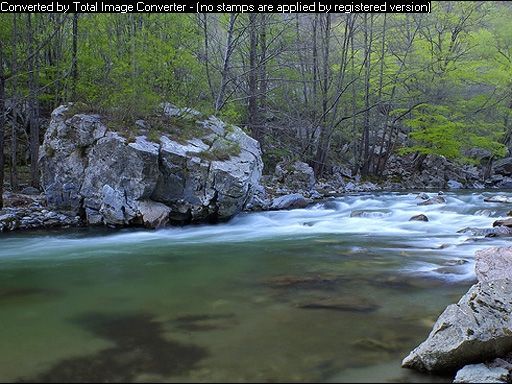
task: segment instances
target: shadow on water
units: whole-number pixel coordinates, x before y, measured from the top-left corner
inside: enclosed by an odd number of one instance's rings
[[[186,374],[195,368],[197,363],[208,356],[208,352],[205,348],[168,339],[163,337],[162,324],[154,320],[150,314],[140,313],[121,315],[116,315],[97,313],[89,313],[75,320],[74,322],[97,336],[111,341],[114,345],[95,354],[62,360],[45,372],[36,377],[21,382],[130,382],[136,380],[138,376],[145,374],[156,375],[166,377]]]

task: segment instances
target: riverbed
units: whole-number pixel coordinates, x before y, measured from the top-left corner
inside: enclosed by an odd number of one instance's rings
[[[507,215],[509,205],[482,201],[488,193],[474,192],[446,193],[447,204],[417,207],[416,193],[387,193],[348,195],[296,210],[241,214],[225,224],[151,230],[78,229],[0,234],[0,381],[186,381],[232,381],[383,382],[390,381],[449,382],[452,378],[423,375],[400,368],[400,360],[427,336],[437,316],[474,284],[474,251],[488,246],[507,244],[506,238],[482,238],[456,233],[464,227],[490,227],[495,219]],[[413,215],[428,215],[429,222],[408,221]]]

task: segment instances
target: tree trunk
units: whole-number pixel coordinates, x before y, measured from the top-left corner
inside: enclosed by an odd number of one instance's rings
[[[31,165],[30,169],[31,181],[31,186],[35,188],[39,188],[39,170],[38,166],[39,150],[39,109],[36,96],[37,90],[37,78],[35,60],[36,62],[31,14],[27,13],[27,28],[28,52],[29,56],[28,67],[29,72],[28,77],[29,95],[28,100],[30,135],[30,153]]]
[[[201,14],[198,16],[203,30],[204,48],[204,57],[205,69],[209,90],[213,100],[215,98],[215,94],[213,86],[211,77],[209,52],[210,50],[209,46],[208,23],[208,14],[203,12],[202,17],[203,17],[201,20]]]
[[[248,101],[248,125],[253,137],[260,142],[261,136],[258,118],[258,81],[257,50],[258,46],[257,25],[258,14],[252,12],[249,16],[249,37],[250,41],[249,54],[249,62],[248,85],[249,94]]]
[[[260,112],[266,112],[266,102],[268,86],[267,79],[267,65],[266,67],[267,59],[267,30],[266,26],[267,20],[268,15],[264,14],[259,14],[260,18],[259,35],[260,56],[259,63],[259,108]],[[264,132],[259,132],[262,134]],[[261,120],[261,113],[260,118]]]
[[[371,61],[373,22],[373,15],[370,14],[370,26],[368,26],[368,15],[364,13],[364,25],[365,29],[364,33],[365,45],[365,94],[364,98],[365,108],[364,120],[363,143],[363,157],[361,173],[362,176],[368,176],[371,162],[370,145],[370,85]]]
[[[72,32],[73,36],[72,49],[72,66],[71,70],[72,80],[72,100],[75,101],[77,100],[77,88],[76,90],[78,79],[78,60],[77,56],[78,44],[78,22],[79,14],[75,12],[73,16]]]
[[[331,14],[327,13],[325,16],[325,27],[322,44],[323,52],[322,59],[323,63],[322,68],[322,114],[320,123],[321,127],[317,151],[315,158],[314,168],[316,176],[321,176],[324,171],[328,148],[328,141],[329,137],[327,124],[328,104],[328,97],[330,78],[330,67],[329,62],[330,46],[331,24]]]
[[[12,81],[14,92],[12,100],[12,114],[11,137],[11,153],[10,182],[12,191],[18,188],[17,159],[17,129],[18,107],[18,99],[17,94],[18,86],[17,75],[18,77],[17,62],[17,54],[16,50],[18,43],[18,34],[17,21],[18,15],[13,13],[13,39],[12,62],[12,75],[13,81]]]
[[[233,13],[230,15],[230,19],[227,34],[226,44],[221,75],[221,83],[220,88],[215,101],[215,111],[218,112],[221,110],[225,103],[224,99],[225,95],[228,78],[228,74],[230,66],[230,59],[233,52],[234,29],[237,16],[237,14]]]
[[[4,169],[5,165],[4,156],[4,149],[5,125],[4,127],[5,119],[5,84],[3,43],[0,40],[0,209],[4,208],[3,207],[3,200],[4,178]]]

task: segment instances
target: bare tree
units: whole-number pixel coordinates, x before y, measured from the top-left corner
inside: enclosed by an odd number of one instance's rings
[[[37,80],[36,65],[35,61],[37,56],[33,53],[35,49],[32,21],[32,16],[29,12],[27,15],[27,36],[29,61],[28,62],[28,84],[29,88],[28,107],[30,134],[30,150],[31,166],[30,170],[32,187],[39,188],[39,171],[38,167],[39,149],[39,134],[40,130],[39,123],[39,108],[37,100]]]
[[[235,25],[238,15],[239,14],[233,13],[230,16],[227,33],[226,42],[222,67],[221,74],[221,79],[220,88],[215,101],[215,111],[218,112],[221,110],[225,103],[225,98],[226,88],[228,81],[229,71],[231,62],[231,58],[235,48],[235,39],[234,37]]]
[[[73,17],[72,28],[72,64],[71,68],[72,84],[72,100],[76,102],[77,96],[77,92],[78,74],[79,76],[78,69],[78,25],[79,13],[74,13]]]
[[[12,62],[11,66],[12,68],[12,81],[14,93],[12,99],[12,114],[11,137],[11,153],[10,176],[10,183],[13,190],[17,189],[18,185],[17,160],[17,136],[18,104],[18,84],[17,53],[18,37],[17,14],[13,14],[13,29],[12,33],[13,37]]]
[[[4,208],[3,207],[3,200],[4,178],[4,172],[5,164],[4,160],[5,128],[5,83],[4,60],[4,56],[3,43],[0,39],[0,209]]]

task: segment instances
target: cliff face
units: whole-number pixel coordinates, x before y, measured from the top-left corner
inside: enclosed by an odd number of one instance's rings
[[[226,124],[215,117],[203,118],[195,111],[177,108],[166,103],[162,108],[163,122],[171,125],[177,122],[186,122],[194,137],[186,139],[176,138],[171,127],[161,126],[156,130],[151,127],[151,123],[136,121],[139,128],[134,135],[127,135],[124,131],[111,129],[105,119],[98,115],[88,114],[71,114],[71,105],[61,106],[54,111],[41,150],[42,184],[50,207],[72,211],[84,216],[88,224],[128,225],[143,224],[149,227],[159,227],[173,222],[182,223],[226,220],[245,208],[257,190],[261,189],[259,183],[263,166],[259,143],[247,135],[238,127]]]

